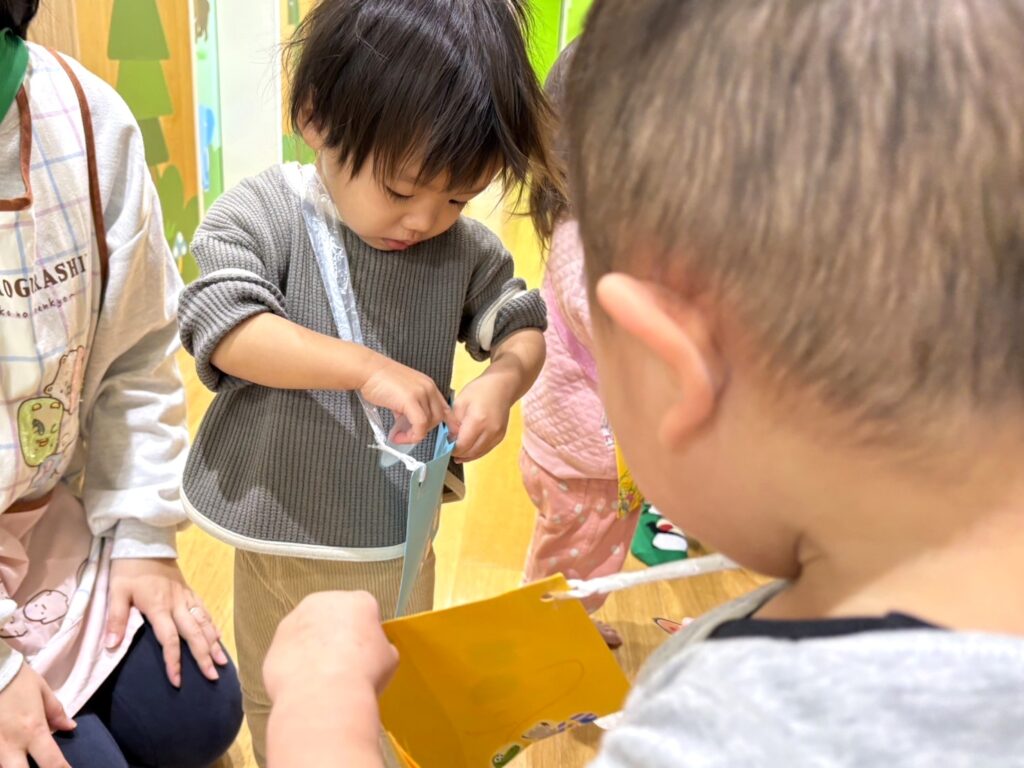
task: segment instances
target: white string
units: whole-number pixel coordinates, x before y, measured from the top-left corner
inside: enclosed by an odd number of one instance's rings
[[[415,473],[419,471],[425,470],[426,464],[418,460],[412,456],[394,448],[386,442],[379,442],[369,446],[370,450],[376,450],[384,453],[392,457],[398,462],[402,463],[411,473]]]
[[[741,568],[735,563],[719,553],[696,558],[683,560],[632,572],[625,572],[588,580],[568,580],[570,590],[550,594],[550,600],[582,599],[599,594],[607,594],[647,583],[682,579],[711,573]]]

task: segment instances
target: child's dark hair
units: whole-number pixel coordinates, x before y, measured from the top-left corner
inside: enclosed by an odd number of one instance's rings
[[[447,175],[453,188],[470,186],[496,167],[507,192],[516,183],[555,176],[549,141],[550,108],[528,59],[525,40],[528,17],[525,0],[322,0],[300,25],[286,52],[292,73],[290,113],[297,130],[308,120],[322,133],[326,144],[358,173],[372,154],[373,173],[381,181],[395,177],[410,162],[418,166],[420,182]]]
[[[562,119],[564,112],[567,83],[569,72],[578,42],[578,39],[563,50],[551,70],[545,84],[547,95],[554,112],[553,141],[554,152],[553,173],[532,180],[530,195],[530,208],[539,231],[545,238],[549,238],[555,224],[569,213],[570,207],[566,191],[565,169],[568,161],[568,146]]]
[[[28,27],[38,11],[39,0],[0,0],[0,29],[9,28],[19,37],[23,39],[27,38]]]

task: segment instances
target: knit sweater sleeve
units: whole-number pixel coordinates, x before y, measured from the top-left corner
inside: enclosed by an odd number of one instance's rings
[[[215,392],[239,388],[249,383],[218,370],[210,359],[224,337],[246,319],[267,312],[287,318],[283,286],[289,248],[282,219],[296,204],[279,178],[281,169],[275,168],[244,182],[222,196],[210,210],[193,241],[192,248],[202,275],[187,287],[181,297],[179,309],[180,332],[183,345],[195,359],[197,372],[204,385]]]
[[[515,277],[513,258],[497,237],[481,223],[463,219],[469,247],[479,254],[465,304],[459,337],[473,358],[479,361],[486,360],[505,339],[524,329],[546,330],[547,314],[545,304],[538,291],[528,290],[525,281]]]

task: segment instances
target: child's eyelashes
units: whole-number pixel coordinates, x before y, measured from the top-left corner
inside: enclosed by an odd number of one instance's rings
[[[390,187],[385,186],[384,189],[389,196],[394,200],[399,201],[407,201],[412,199],[416,195],[412,194],[403,194]],[[447,202],[452,205],[461,210],[467,206],[469,201],[452,199]]]

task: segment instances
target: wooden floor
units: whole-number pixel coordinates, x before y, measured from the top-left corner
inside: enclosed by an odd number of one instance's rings
[[[517,587],[534,520],[534,511],[520,484],[517,462],[521,431],[518,411],[506,442],[487,457],[467,468],[468,498],[462,503],[445,507],[436,546],[438,561],[435,602],[438,609],[492,596]],[[616,654],[631,678],[650,653],[669,636],[653,622],[655,618],[681,619],[691,617],[755,587],[759,582],[755,576],[737,572],[703,577],[682,582],[644,586],[611,597],[600,616],[618,628],[627,642]],[[193,527],[181,536],[180,552],[186,577],[203,598],[222,629],[227,647],[234,652],[234,637],[230,619],[232,603],[232,550]],[[515,763],[523,768],[538,766],[572,768],[585,765],[594,754],[601,731],[592,727],[548,740],[530,749]],[[470,214],[489,222],[516,255],[520,273],[534,286],[542,268],[526,221],[508,220],[494,213],[492,201],[477,203]],[[189,357],[181,356],[187,386],[190,428],[194,433],[211,398],[198,382]],[[221,767],[248,768],[255,765],[250,752],[248,732],[244,732]],[[456,387],[466,384],[481,368],[462,353],[456,365]]]

